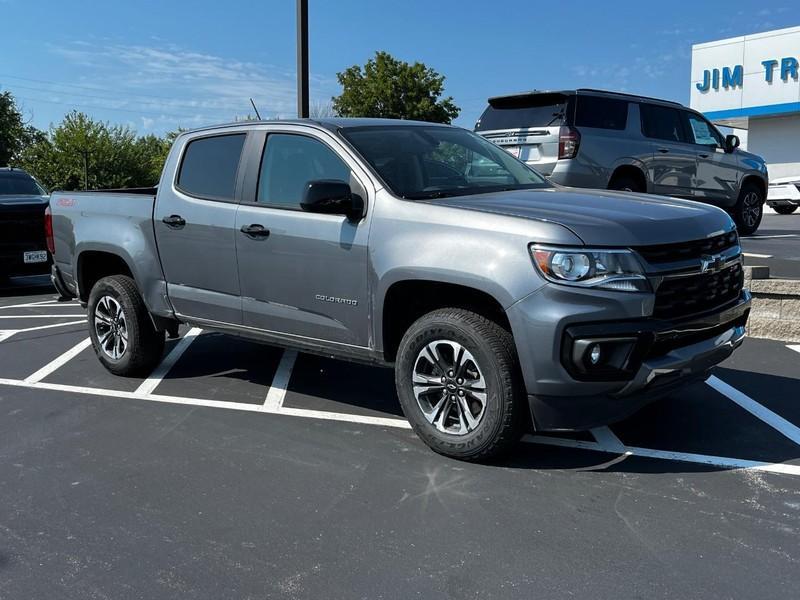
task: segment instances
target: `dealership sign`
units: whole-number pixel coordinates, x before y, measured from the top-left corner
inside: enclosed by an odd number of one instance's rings
[[[703,71],[703,80],[695,84],[697,89],[701,92],[706,92],[712,89],[717,90],[721,88],[727,89],[744,86],[744,66],[740,64],[733,67],[707,69]],[[777,69],[781,81],[798,80],[798,69],[800,65],[795,57],[785,57],[779,60],[772,59],[762,61],[764,80],[768,83],[772,83]]]

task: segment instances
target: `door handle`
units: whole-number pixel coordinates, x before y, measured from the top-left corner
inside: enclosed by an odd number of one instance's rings
[[[179,215],[170,215],[162,219],[162,222],[168,226],[174,229],[181,229],[186,225],[186,221]]]
[[[658,148],[658,152],[663,153],[668,153],[669,151],[669,149],[665,148]]]
[[[704,159],[709,157],[709,154],[705,153],[701,153],[697,155],[701,158],[705,158]]]
[[[245,225],[241,227],[240,231],[249,237],[253,239],[265,239],[270,235],[270,231],[263,226],[259,224],[251,224],[249,225]]]

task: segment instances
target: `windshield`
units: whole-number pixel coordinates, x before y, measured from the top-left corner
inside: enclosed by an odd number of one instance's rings
[[[471,132],[458,128],[433,125],[370,126],[343,129],[342,134],[370,164],[395,194],[406,199],[421,199],[474,194],[495,191],[550,187],[543,177],[496,146]]]
[[[46,193],[36,182],[32,177],[19,174],[0,174],[0,195],[46,195]]]
[[[563,94],[546,93],[523,96],[494,99],[478,120],[475,127],[475,131],[486,131],[540,127],[556,126],[560,125],[566,113],[568,98]]]

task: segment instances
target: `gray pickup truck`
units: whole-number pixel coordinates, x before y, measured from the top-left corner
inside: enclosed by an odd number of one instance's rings
[[[559,188],[493,144],[464,129],[427,123],[362,118],[238,123],[187,132],[177,137],[157,188],[124,192],[54,193],[51,200],[55,255],[52,277],[59,292],[88,304],[90,334],[99,360],[114,374],[146,375],[160,360],[166,333],[174,337],[183,323],[338,358],[394,367],[398,397],[407,418],[421,439],[437,452],[462,459],[481,460],[509,448],[524,430],[582,430],[621,419],[649,402],[693,381],[701,381],[742,343],[750,304],[735,225],[723,210],[694,202],[649,195]]]

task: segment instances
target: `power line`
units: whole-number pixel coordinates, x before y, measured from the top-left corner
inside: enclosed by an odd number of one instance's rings
[[[187,119],[196,117],[198,115],[179,115],[160,112],[153,112],[119,108],[114,108],[105,106],[91,105],[81,105],[74,103],[64,102],[28,97],[16,96],[17,99],[33,102],[39,102],[67,106],[77,109],[89,108],[103,110],[121,112],[131,113],[143,116],[168,117],[178,119]]]

